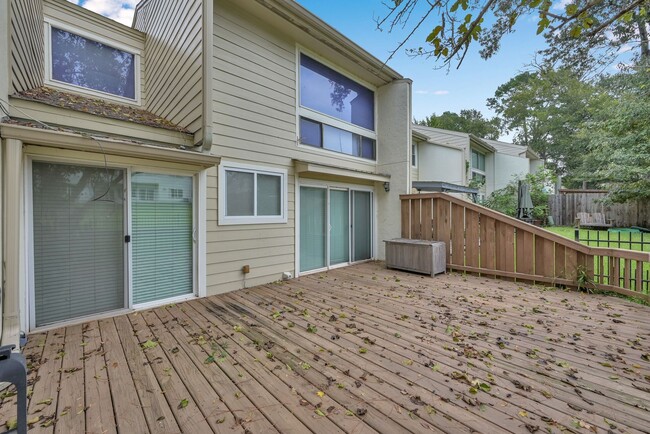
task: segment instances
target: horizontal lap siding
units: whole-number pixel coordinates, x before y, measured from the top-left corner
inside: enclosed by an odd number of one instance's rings
[[[13,92],[18,92],[43,86],[43,12],[41,0],[21,0],[11,2],[11,36],[10,40],[11,56],[11,87]]]
[[[157,0],[148,2],[139,10],[135,27],[146,34],[144,57],[147,61],[146,80],[148,87],[146,109],[196,133],[201,127],[202,105],[201,93],[202,89],[202,0]]]

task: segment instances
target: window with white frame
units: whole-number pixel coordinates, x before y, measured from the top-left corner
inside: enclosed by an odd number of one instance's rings
[[[370,160],[376,160],[375,105],[375,96],[374,91],[308,56],[301,52],[299,77],[300,87],[300,144],[307,145]]]
[[[139,70],[139,54],[136,49],[132,50],[110,41],[100,41],[99,37],[80,31],[73,30],[54,22],[47,22],[45,30],[46,34],[46,82],[63,87],[71,88],[99,96],[120,100],[125,100],[132,103],[139,101],[139,88],[138,84]]]
[[[417,142],[412,142],[412,156],[411,154],[412,160],[412,167],[417,167],[417,156],[418,158],[417,151],[418,151]]]
[[[471,164],[471,179],[478,183],[484,184],[486,178],[485,175],[485,155],[478,152],[472,149],[471,154],[472,159]]]
[[[220,166],[219,175],[219,224],[248,224],[287,223],[287,171],[280,169],[272,169],[233,163],[229,163]]]

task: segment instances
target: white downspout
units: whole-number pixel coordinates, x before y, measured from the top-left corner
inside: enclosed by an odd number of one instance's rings
[[[213,61],[213,6],[214,0],[202,0],[202,133],[202,152],[210,153],[213,142],[213,99],[212,90],[213,82],[212,77]]]
[[[10,84],[10,22],[11,0],[0,0],[0,65],[2,65],[2,71],[0,71],[0,104],[8,111],[9,107],[1,101],[8,101],[9,88]],[[4,301],[4,294],[6,286],[5,266],[4,259],[5,255],[4,246],[4,225],[0,224],[0,343],[4,343],[3,337]],[[5,144],[0,136],[0,221],[5,221],[4,208],[4,159],[3,157]],[[0,108],[0,120],[6,116],[4,112]]]

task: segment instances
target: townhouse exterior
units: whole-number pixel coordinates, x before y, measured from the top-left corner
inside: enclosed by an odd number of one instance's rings
[[[202,1],[144,0],[138,5],[131,29],[63,0],[6,0],[1,2],[0,93],[1,140],[3,343],[16,341],[18,333],[88,318],[234,290],[384,256],[382,240],[399,236],[399,195],[411,191],[411,83],[292,0]]]
[[[479,191],[479,196],[483,198],[504,187],[514,179],[536,172],[543,167],[543,160],[531,149],[523,146],[500,141],[481,138],[472,134],[422,126],[413,124],[412,129],[412,181],[421,183],[442,183],[460,186],[476,186]]]

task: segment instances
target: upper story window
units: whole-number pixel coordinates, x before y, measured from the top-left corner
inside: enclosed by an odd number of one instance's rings
[[[418,146],[416,142],[412,142],[412,152],[411,157],[412,161],[412,167],[416,168],[417,166],[418,156],[417,152],[418,150]]]
[[[113,46],[118,44],[105,43],[79,33],[68,30],[55,23],[48,23],[45,31],[49,41],[48,48],[46,81],[59,86],[76,89],[99,96],[131,102],[139,102],[139,92],[138,79],[139,55],[135,50],[131,51]]]
[[[373,91],[355,81],[306,55],[300,53],[300,143],[371,160],[376,160],[375,105],[375,95]]]
[[[481,172],[485,172],[485,155],[482,154],[474,150],[472,150],[472,168]]]

